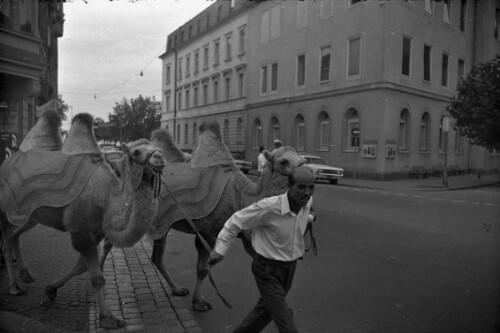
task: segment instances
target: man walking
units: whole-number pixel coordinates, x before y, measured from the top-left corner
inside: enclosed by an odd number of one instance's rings
[[[218,236],[216,244],[210,255],[209,264],[214,265],[223,259],[236,236],[243,230],[252,230],[252,244],[256,252],[252,265],[252,270],[260,293],[260,297],[256,305],[233,333],[251,333],[260,332],[273,320],[281,333],[286,332],[298,332],[295,323],[292,313],[287,304],[285,298],[292,285],[298,259],[303,256],[305,249],[303,236],[306,230],[308,222],[314,220],[310,210],[312,205],[312,196],[314,192],[314,173],[310,168],[304,166],[296,168],[289,178],[288,190],[285,194],[263,199],[233,214],[225,224]]]

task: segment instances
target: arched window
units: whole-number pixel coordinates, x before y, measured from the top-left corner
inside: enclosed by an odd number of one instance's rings
[[[259,120],[258,118],[254,120],[253,127],[253,149],[258,149],[261,144],[262,146],[262,127],[260,119]]]
[[[195,144],[197,139],[197,134],[198,130],[197,128],[197,124],[196,121],[193,125],[193,129],[192,140],[193,144]]]
[[[237,144],[242,144],[243,142],[243,122],[242,118],[238,118],[237,121]]]
[[[269,143],[269,147],[273,147],[273,143],[275,139],[281,140],[280,125],[279,121],[277,117],[273,116],[271,120],[270,126],[272,131],[271,135],[269,135],[270,140],[271,138],[271,142]]]
[[[180,143],[180,124],[177,125],[176,141],[178,143]]]
[[[409,149],[410,127],[410,115],[408,110],[407,109],[403,109],[400,114],[398,133],[398,149],[401,151],[408,151]]]
[[[438,149],[439,153],[444,153],[447,149],[447,132],[445,132],[444,125],[444,117],[443,115],[440,119],[439,132],[439,142]]]
[[[297,150],[299,151],[303,151],[305,147],[305,122],[304,117],[300,114],[298,114],[295,118],[295,126],[296,140],[295,145]]]
[[[325,111],[323,111],[319,114],[318,119],[318,149],[321,150],[329,150],[329,148],[331,144],[331,134],[330,136],[331,128],[330,119],[328,113]]]
[[[421,152],[428,152],[430,148],[430,117],[428,112],[425,112],[422,116],[420,123],[420,131],[419,138],[420,142],[419,144],[419,148]]]
[[[184,137],[184,143],[187,144],[189,143],[189,139],[188,134],[189,132],[188,125],[186,122],[185,126]]]
[[[224,121],[224,142],[225,144],[229,144],[229,121],[230,120],[226,119]]]
[[[358,111],[354,108],[350,108],[347,112],[346,123],[346,128],[347,140],[346,151],[358,151],[360,143],[360,138],[359,134],[360,130],[360,123]]]

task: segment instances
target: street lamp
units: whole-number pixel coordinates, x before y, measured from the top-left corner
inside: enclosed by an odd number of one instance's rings
[[[450,116],[446,115],[442,118],[443,143],[444,153],[444,160],[443,181],[443,185],[444,187],[448,187],[448,157],[448,134],[450,130]]]

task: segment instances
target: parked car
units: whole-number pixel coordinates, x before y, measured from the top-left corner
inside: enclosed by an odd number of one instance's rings
[[[343,177],[344,171],[342,168],[335,167],[326,165],[324,161],[321,157],[313,155],[302,155],[306,160],[306,164],[313,169],[315,174],[316,180],[324,180],[328,181],[333,184],[337,184],[339,179]]]
[[[238,159],[234,159],[235,163],[244,174],[247,174],[252,168],[252,163],[247,161]]]

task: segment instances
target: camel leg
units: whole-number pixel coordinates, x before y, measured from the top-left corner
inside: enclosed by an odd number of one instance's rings
[[[168,271],[165,267],[163,260],[164,250],[165,252],[168,231],[161,239],[154,240],[153,249],[151,257],[151,260],[158,270],[166,280],[169,285],[172,289],[172,294],[176,296],[185,296],[189,294],[189,289],[179,286],[171,276]]]
[[[13,263],[12,233],[12,225],[1,216],[0,217],[0,221],[2,232],[3,239],[2,246],[2,251],[6,261],[7,272],[8,274],[9,286],[8,291],[10,295],[17,296],[25,294],[25,290],[18,284],[16,270]]]
[[[24,232],[28,231],[37,225],[37,222],[33,220],[29,220],[28,222],[14,229],[12,235],[12,247],[16,259],[18,275],[23,282],[30,283],[35,281],[29,272],[22,255],[19,245],[19,241],[20,237]]]
[[[106,258],[112,249],[113,245],[107,238],[104,239],[103,252],[100,261],[100,266],[101,270],[103,270]]]
[[[104,288],[105,280],[99,262],[98,246],[100,240],[98,240],[89,232],[80,231],[71,234],[72,244],[76,251],[77,250],[84,259],[88,269],[91,283],[95,295],[99,305],[100,312],[99,316],[100,322],[100,327],[108,329],[117,329],[126,326],[125,322],[115,317],[107,306],[105,301],[104,292]]]
[[[197,279],[195,289],[192,300],[193,310],[198,311],[207,311],[212,309],[212,305],[204,299],[204,298],[201,294],[201,290],[203,282],[207,275],[208,275],[209,265],[208,266],[209,253],[202,244],[197,235],[195,241],[195,245],[198,253],[197,270]]]
[[[84,257],[81,255],[76,265],[72,269],[72,270],[58,279],[52,282],[46,286],[45,291],[49,301],[54,300],[57,295],[57,290],[60,288],[73,277],[81,274],[87,271],[87,265]]]

